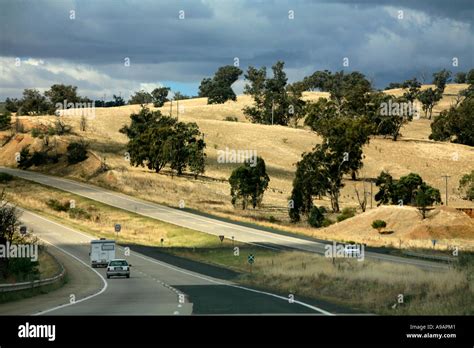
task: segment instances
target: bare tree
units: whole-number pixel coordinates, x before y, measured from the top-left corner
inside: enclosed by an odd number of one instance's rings
[[[361,199],[357,185],[357,183],[354,184],[354,187],[355,191],[358,201],[360,207],[363,213],[364,212],[366,211],[367,203],[367,197],[366,182],[364,181],[362,181],[363,189],[363,196]]]
[[[461,94],[457,94],[455,97],[454,101],[451,102],[451,107],[457,108],[459,105],[464,99],[464,98]]]

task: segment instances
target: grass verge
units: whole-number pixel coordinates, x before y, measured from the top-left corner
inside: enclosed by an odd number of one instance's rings
[[[161,247],[162,251],[193,260],[223,267],[236,271],[239,275],[234,280],[239,283],[284,294],[293,294],[296,298],[301,297],[321,299],[341,305],[352,307],[363,312],[392,315],[469,315],[474,313],[474,291],[473,262],[469,261],[445,272],[433,272],[422,270],[413,266],[366,260],[362,262],[348,259],[337,259],[334,264],[331,259],[308,253],[288,251],[276,252],[241,243],[233,243],[226,239],[223,243],[215,236],[169,224],[118,209],[68,193],[23,180],[16,179],[5,185],[8,198],[18,205],[64,224],[98,237],[115,238],[113,230],[114,223],[122,223],[120,242]],[[47,201],[52,199],[61,200],[75,200],[76,209],[87,211],[88,215],[71,215],[67,212],[54,210]],[[255,261],[251,269],[247,259],[249,254],[255,254]],[[239,248],[237,254],[235,247]]]
[[[54,284],[46,285],[40,287],[16,291],[8,292],[0,292],[0,303],[15,301],[31,297],[38,295],[45,294],[60,288],[67,283],[67,273],[63,278]],[[40,250],[38,257],[38,269],[40,273],[40,279],[45,279],[53,277],[61,271],[61,267],[57,260],[50,254],[44,250]]]

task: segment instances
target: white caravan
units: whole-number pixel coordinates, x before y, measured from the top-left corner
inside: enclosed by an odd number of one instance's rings
[[[94,268],[98,266],[102,266],[106,267],[111,260],[115,259],[115,250],[116,248],[114,240],[108,240],[104,238],[99,239],[101,240],[92,240],[90,247],[90,256],[91,266]]]

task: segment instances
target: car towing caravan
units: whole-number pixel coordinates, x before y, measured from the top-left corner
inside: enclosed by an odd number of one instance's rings
[[[92,240],[90,246],[90,261],[93,268],[100,266],[106,267],[111,260],[115,259],[115,248],[116,250],[115,240],[109,240],[102,238],[98,240]]]

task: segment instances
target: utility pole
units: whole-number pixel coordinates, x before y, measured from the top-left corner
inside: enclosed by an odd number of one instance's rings
[[[177,121],[179,121],[179,99],[176,100],[177,104],[176,108],[177,110]]]
[[[172,99],[170,99],[170,117],[172,117]]]
[[[451,176],[445,175],[441,177],[445,179],[445,183],[446,197],[446,206],[448,206],[448,178],[451,178],[449,177]]]

